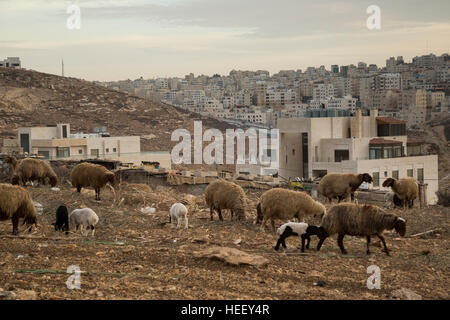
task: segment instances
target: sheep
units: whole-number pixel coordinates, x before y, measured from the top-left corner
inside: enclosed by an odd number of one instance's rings
[[[19,186],[15,186],[8,184],[0,184],[0,220],[4,220],[11,219],[13,226],[13,235],[18,235],[18,229],[19,219],[23,217],[23,224],[27,224],[29,227],[29,231],[31,232],[33,223],[37,228],[37,213],[30,195],[25,189]]]
[[[375,235],[382,241],[386,254],[390,255],[383,235],[384,230],[390,230],[394,229],[403,237],[406,232],[406,221],[402,218],[395,216],[397,215],[387,213],[377,206],[365,205],[359,205],[351,203],[344,203],[333,206],[323,217],[320,227],[322,235],[319,236],[320,240],[317,246],[318,252],[326,238],[334,234],[338,234],[337,242],[343,255],[347,253],[342,242],[345,235],[358,236],[365,236],[367,243],[367,249],[366,253],[369,255],[370,236]]]
[[[354,200],[354,193],[359,187],[363,182],[372,183],[373,181],[372,177],[368,173],[358,174],[359,175],[349,174],[331,173],[324,176],[321,180],[319,184],[319,192],[324,196],[328,198],[331,204],[333,198],[338,198],[338,203],[345,199],[350,195],[352,203]]]
[[[69,234],[69,219],[68,210],[66,206],[64,205],[60,205],[62,206],[59,206],[56,212],[56,222],[52,224],[55,228],[55,231],[61,230],[66,232],[65,233],[66,235]]]
[[[418,197],[419,193],[419,189],[418,184],[414,178],[404,178],[397,180],[392,178],[388,178],[383,182],[382,187],[391,187],[392,190],[398,197],[403,203],[403,208],[407,207],[412,208],[414,204],[414,200]]]
[[[286,220],[296,218],[302,221],[307,216],[313,215],[314,217],[323,215],[326,211],[326,209],[320,202],[313,200],[310,196],[305,193],[281,188],[274,188],[264,193],[261,197],[260,204],[259,203],[260,210],[259,217],[257,221],[258,223],[262,219],[261,230],[263,230],[269,218],[271,219],[272,229],[275,231],[274,219]]]
[[[384,199],[385,204],[384,205],[385,208],[399,207],[403,207],[403,202],[394,192],[390,191],[385,194]]]
[[[319,227],[315,226],[311,226],[306,223],[301,222],[301,223],[289,222],[284,224],[277,229],[277,232],[280,236],[274,249],[278,251],[280,244],[286,249],[285,238],[292,236],[300,236],[302,240],[302,244],[301,251],[304,252],[305,244],[305,240],[307,240],[306,247],[309,250],[310,239],[310,235],[319,235],[320,231]]]
[[[10,156],[5,158],[4,162],[10,164],[13,170],[13,174],[11,182],[16,185],[22,184],[25,186],[27,182],[32,182],[36,180],[41,184],[46,185],[48,181],[52,187],[56,186],[58,182],[58,178],[54,171],[48,163],[42,160],[33,158],[26,158],[19,161],[14,157]]]
[[[235,213],[239,220],[245,220],[245,214],[246,196],[242,188],[238,185],[234,183],[222,180],[218,180],[209,184],[205,191],[205,197],[206,203],[210,210],[211,220],[213,220],[213,216],[214,210],[218,210],[219,219],[223,221],[221,210],[226,209],[230,209],[233,217]]]
[[[105,166],[84,162],[75,166],[72,170],[70,179],[71,179],[72,186],[76,188],[78,193],[80,193],[82,188],[91,187],[95,189],[96,196],[95,197],[96,200],[100,201],[100,189],[104,187],[108,182],[114,187],[116,183],[115,174],[104,167]]]
[[[83,208],[81,209],[76,209],[71,212],[69,217],[70,223],[75,226],[75,230],[78,230],[78,227],[80,227],[81,233],[83,236],[83,229],[86,229],[86,236],[89,232],[88,229],[92,229],[92,236],[94,236],[95,229],[95,225],[98,223],[99,219],[96,213],[92,209],[88,208]]]
[[[184,204],[180,203],[176,203],[171,206],[170,210],[169,219],[170,224],[174,224],[176,218],[177,222],[177,229],[179,228],[181,224],[181,220],[184,219],[185,227],[186,230],[188,227],[188,219],[187,214],[188,216],[188,210]]]

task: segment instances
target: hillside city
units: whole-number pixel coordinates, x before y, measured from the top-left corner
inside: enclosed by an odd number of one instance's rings
[[[331,65],[330,70],[324,66],[317,67],[309,67],[305,70],[282,70],[272,75],[266,70],[250,71],[233,70],[226,76],[216,74],[212,76],[188,74],[182,78],[167,78],[143,79],[103,82],[104,86],[129,93],[156,102],[162,102],[194,112],[233,123],[244,123],[269,127],[276,127],[279,118],[293,118],[353,115],[357,109],[377,109],[381,115],[406,121],[408,128],[417,129],[422,128],[425,122],[437,118],[449,112],[450,98],[450,57],[447,53],[439,56],[431,53],[427,55],[413,57],[411,62],[405,61],[402,56],[388,58],[384,67],[359,61],[356,65]]]

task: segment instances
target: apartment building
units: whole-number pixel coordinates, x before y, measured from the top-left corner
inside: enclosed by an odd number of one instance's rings
[[[96,133],[80,133],[70,134],[70,124],[57,124],[44,127],[23,127],[18,129],[17,139],[4,139],[9,149],[4,147],[2,152],[8,153],[14,151],[14,148],[20,147],[23,152],[30,154],[37,154],[48,160],[59,159],[65,159],[78,160],[94,158],[117,160],[126,163],[131,163],[135,165],[140,165],[142,161],[155,161],[160,162],[160,166],[166,168],[171,168],[171,158],[169,152],[140,152],[140,136],[130,136],[112,137],[103,129]]]
[[[408,144],[408,139],[406,135],[406,122],[386,117],[378,117],[378,110],[371,110],[370,115],[364,117],[359,109],[354,117],[325,117],[286,119],[278,119],[278,127],[280,135],[279,168],[279,175],[286,178],[303,177],[321,177],[328,173],[370,173],[375,180],[370,189],[383,189],[382,184],[387,177],[401,178],[410,176],[427,185],[427,203],[432,204],[436,203],[437,199],[435,194],[438,189],[438,160],[437,155],[424,155],[416,153],[418,142]],[[408,149],[414,147],[413,151],[408,152]]]

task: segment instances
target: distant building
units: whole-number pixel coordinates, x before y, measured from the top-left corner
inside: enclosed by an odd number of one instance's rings
[[[160,167],[171,168],[171,158],[169,152],[141,152],[140,145],[140,136],[134,136],[111,137],[103,129],[98,133],[80,133],[70,134],[70,124],[58,124],[45,127],[23,127],[18,129],[18,135],[15,141],[11,139],[4,139],[4,147],[1,152],[7,153],[15,150],[13,149],[21,148],[24,153],[39,155],[48,160],[61,159],[81,160],[94,158],[116,160],[126,163],[131,163],[135,165],[140,165],[142,161],[153,161],[160,162]]]
[[[21,62],[19,57],[8,57],[4,60],[0,60],[0,67],[18,68],[21,68]]]

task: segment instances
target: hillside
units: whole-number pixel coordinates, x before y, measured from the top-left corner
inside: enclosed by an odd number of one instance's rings
[[[135,96],[102,87],[91,82],[73,78],[64,77],[32,71],[6,68],[0,67],[0,140],[5,137],[15,136],[17,127],[34,126],[41,126],[64,122],[71,124],[72,132],[92,132],[93,127],[106,126],[111,135],[141,135],[142,151],[157,151],[170,150],[175,143],[170,141],[171,133],[178,128],[184,128],[193,132],[193,121],[198,120],[203,121],[203,127],[211,127],[223,131],[231,125],[215,120],[159,103],[154,103]]]

